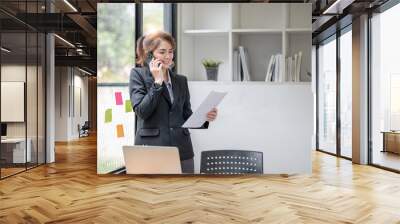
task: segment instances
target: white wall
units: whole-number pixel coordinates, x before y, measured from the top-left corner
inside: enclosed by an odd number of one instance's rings
[[[68,121],[69,114],[68,110],[69,106],[68,100],[69,100],[68,90],[70,81],[69,80],[68,71],[68,67],[56,67],[55,70],[55,141],[68,141],[68,125],[67,121]]]
[[[211,123],[209,129],[190,129],[195,155],[195,172],[199,173],[201,151],[208,150],[234,149],[262,151],[264,160],[264,173],[286,173],[290,174],[297,173],[311,173],[311,157],[313,128],[314,124],[313,113],[313,98],[310,83],[296,84],[267,84],[263,82],[250,82],[246,83],[226,82],[189,82],[193,112],[210,91],[228,91],[227,95],[219,106],[219,114],[217,120]]]
[[[79,138],[78,128],[78,124],[83,125],[88,119],[88,78],[84,76],[79,70],[69,67],[56,67],[55,96],[55,141],[67,141]],[[79,110],[79,105],[81,105],[82,114]]]
[[[74,73],[74,90],[73,94],[74,104],[73,102],[74,107],[73,109],[75,113],[72,114],[73,116],[71,120],[71,128],[72,126],[71,132],[72,138],[77,138],[79,137],[78,128],[78,123],[81,127],[83,125],[85,121],[88,121],[88,79],[87,77],[83,77],[80,75],[81,73],[76,74],[77,70],[75,70]],[[79,110],[81,110],[81,114],[80,112]]]

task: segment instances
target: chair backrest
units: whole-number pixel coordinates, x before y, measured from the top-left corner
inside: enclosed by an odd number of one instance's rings
[[[209,174],[263,174],[263,153],[258,151],[236,150],[215,150],[211,151],[203,151],[201,154],[201,158],[200,173]]]
[[[89,123],[90,125],[89,121],[85,121],[84,126],[83,124],[82,129],[89,129],[90,128]]]

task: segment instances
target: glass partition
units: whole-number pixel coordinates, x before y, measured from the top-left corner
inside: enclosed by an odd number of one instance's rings
[[[1,33],[1,39],[2,53],[1,60],[1,121],[3,126],[6,126],[6,131],[2,134],[1,147],[2,171],[1,169],[2,178],[26,170],[26,161],[30,162],[31,152],[26,150],[27,143],[26,138],[26,116],[25,112],[26,86],[27,67],[26,63],[27,57],[27,50],[26,45],[27,37],[25,31],[17,32]]]
[[[38,90],[37,86],[38,72],[38,65],[37,67],[38,59],[38,47],[37,49],[38,41],[38,33],[30,30],[27,33],[27,69],[26,102],[27,124],[27,148],[28,154],[27,167],[29,168],[33,167],[37,165],[37,151],[38,147],[37,134],[37,130],[38,102],[38,96],[37,92]]]
[[[319,67],[318,74],[318,84],[319,94],[318,92],[319,107],[318,140],[318,147],[320,150],[336,154],[336,91],[336,37],[334,36],[327,41],[327,42],[320,45],[318,49],[318,63]]]
[[[0,179],[12,175],[34,167],[45,162],[45,63],[46,55],[45,48],[46,42],[44,34],[12,16],[0,12],[0,35],[1,55],[0,59],[1,73],[0,78],[1,84],[0,88],[1,92],[0,106],[1,116],[1,135],[2,135],[0,147]],[[45,1],[8,1],[6,2],[1,2],[0,6],[15,10],[20,16],[26,13],[43,13],[45,10]]]

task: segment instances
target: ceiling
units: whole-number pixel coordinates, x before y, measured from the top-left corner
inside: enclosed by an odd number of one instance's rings
[[[23,1],[19,0],[1,0],[0,5],[0,19],[2,32],[8,33],[1,38],[7,38],[1,43],[9,42],[13,42],[15,49],[25,50],[17,46],[24,46],[23,32],[27,28],[31,30],[37,30],[43,32],[53,32],[60,36],[55,38],[56,65],[60,65],[79,66],[96,74],[96,35],[97,13],[97,3],[114,2],[133,2],[135,1],[103,0],[49,0],[46,8],[46,0]],[[303,2],[312,3],[313,17],[313,40],[329,34],[323,34],[331,27],[335,25],[337,21],[347,16],[355,16],[360,13],[383,4],[387,0],[309,0],[287,1],[281,0],[259,1],[240,1],[231,2],[290,2],[301,3]],[[30,47],[34,47],[34,44],[28,44],[28,52],[31,52]],[[192,2],[186,0],[184,1],[173,1],[176,2]],[[143,2],[153,2],[151,1],[140,1]],[[48,13],[51,9],[52,13]],[[17,54],[18,50],[14,53]]]

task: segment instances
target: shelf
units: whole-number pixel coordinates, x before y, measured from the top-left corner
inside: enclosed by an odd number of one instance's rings
[[[185,30],[184,33],[185,35],[200,36],[223,36],[228,34],[229,33],[228,30],[210,29],[201,29],[197,30]]]
[[[178,71],[188,76],[189,81],[206,81],[205,71],[200,61],[204,58],[210,58],[223,61],[219,69],[218,82],[228,82],[232,79],[234,68],[234,57],[237,46],[242,46],[247,50],[250,76],[250,82],[265,84],[265,74],[272,55],[281,54],[286,57],[297,53],[301,51],[303,56],[300,72],[301,80],[307,81],[306,75],[311,69],[311,37],[312,33],[311,22],[311,4],[287,4],[279,3],[275,4],[261,3],[224,3],[220,4],[208,3],[178,4],[178,62]],[[266,83],[272,85],[293,85],[293,83]]]
[[[279,34],[283,32],[283,30],[279,29],[234,29],[230,30],[210,29],[200,29],[196,30],[185,30],[184,33],[185,35],[202,36],[220,36],[225,35],[231,32],[235,34],[250,34],[255,33],[255,34],[259,33],[261,34],[266,33]],[[298,30],[300,29],[293,30],[295,29],[290,29],[294,32],[302,32],[303,30],[304,29]],[[309,30],[304,30],[304,32],[312,32]]]
[[[310,81],[304,82],[305,81],[299,82],[274,82],[256,81],[210,81],[206,80],[208,81],[189,81],[189,83],[207,83],[207,85],[224,85],[229,84],[248,85],[283,85],[281,86],[288,85],[310,85],[311,83]]]
[[[284,30],[287,32],[290,33],[310,33],[312,32],[311,28],[288,28]]]
[[[272,33],[276,34],[278,33],[282,33],[282,30],[280,29],[232,29],[232,33],[237,33],[241,34],[242,33],[246,34],[257,33]]]

